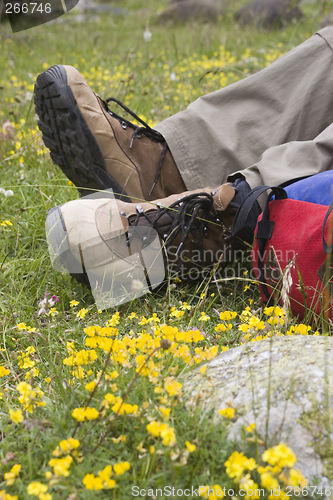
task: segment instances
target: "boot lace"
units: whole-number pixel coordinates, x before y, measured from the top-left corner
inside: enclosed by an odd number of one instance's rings
[[[117,119],[121,124],[122,128],[126,129],[128,126],[134,130],[132,136],[130,146],[130,150],[132,147],[135,139],[140,139],[144,134],[155,142],[163,144],[163,147],[159,163],[153,184],[148,195],[150,196],[154,189],[157,183],[161,173],[163,163],[168,147],[166,142],[163,136],[158,131],[153,129],[143,120],[134,112],[127,107],[127,106],[117,99],[112,97],[105,100],[107,111],[110,115]],[[133,123],[117,114],[109,108],[108,103],[110,102],[114,102],[117,104],[140,123],[142,126],[135,125]]]
[[[181,251],[184,246],[186,241],[190,234],[197,239],[201,258],[203,261],[203,238],[210,238],[210,232],[207,224],[212,223],[220,226],[222,230],[224,239],[229,246],[231,234],[219,217],[218,213],[213,206],[213,195],[203,192],[188,195],[178,200],[167,207],[157,204],[157,209],[151,212],[146,213],[140,205],[136,205],[136,215],[127,216],[125,212],[121,212],[120,214],[127,217],[129,224],[129,228],[127,234],[127,244],[130,245],[132,237],[131,227],[136,227],[140,225],[145,225],[144,221],[148,222],[149,230],[154,229],[165,243],[166,250],[168,250],[176,238],[181,235],[180,242],[176,251],[175,255],[180,257],[178,265],[175,272],[178,271],[183,260]],[[147,246],[150,241],[150,234],[147,232],[147,236],[143,237],[143,246]],[[167,226],[167,230],[163,231],[164,226]]]

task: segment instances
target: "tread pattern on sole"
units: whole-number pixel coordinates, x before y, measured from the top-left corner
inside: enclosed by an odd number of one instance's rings
[[[42,133],[42,138],[45,145],[50,151],[51,158],[62,170],[69,180],[73,182],[80,192],[81,196],[90,194],[97,190],[104,190],[112,188],[115,197],[130,203],[125,191],[106,170],[103,156],[95,138],[84,119],[76,102],[73,94],[67,83],[66,69],[60,65],[52,67],[38,76],[34,90],[34,102],[36,112],[39,118],[38,125]]]

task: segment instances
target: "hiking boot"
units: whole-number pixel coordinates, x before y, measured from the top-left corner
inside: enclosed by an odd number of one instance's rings
[[[47,216],[46,228],[54,262],[62,266],[79,281],[87,284],[88,278],[92,288],[102,290],[104,281],[110,283],[113,287],[115,280],[129,296],[139,281],[147,280],[149,290],[163,282],[166,272],[174,273],[182,271],[192,279],[199,278],[198,271],[225,259],[225,253],[230,245],[230,230],[236,209],[231,205],[236,191],[230,184],[225,184],[212,191],[210,188],[182,193],[181,197],[174,195],[149,203],[125,203],[120,200],[104,198],[74,200],[51,210]],[[194,277],[192,269],[196,269]]]
[[[36,112],[39,117],[38,125],[42,133],[43,142],[50,150],[52,159],[78,188],[81,194],[89,194],[97,190],[112,189],[116,198],[126,201],[152,200],[183,192],[186,188],[165,140],[159,132],[153,129],[114,97],[103,101],[88,85],[82,76],[74,67],[58,65],[52,67],[38,76],[35,86],[35,96],[34,100]],[[134,124],[109,109],[109,102],[117,104],[139,122],[140,126]]]

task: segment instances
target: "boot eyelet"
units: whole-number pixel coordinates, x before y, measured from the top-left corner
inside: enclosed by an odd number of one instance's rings
[[[140,134],[136,136],[139,140],[140,139],[142,138],[142,135]]]
[[[122,122],[121,125],[121,126],[125,131],[127,129],[127,125],[126,122]]]

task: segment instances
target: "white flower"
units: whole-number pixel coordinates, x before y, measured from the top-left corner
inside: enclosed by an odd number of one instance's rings
[[[150,31],[148,26],[147,26],[143,35],[144,36],[144,40],[147,42],[151,41],[152,35],[151,31]]]
[[[11,190],[6,190],[4,194],[6,198],[9,197],[14,196],[14,192]]]
[[[133,278],[131,285],[131,291],[136,293],[141,291],[144,287],[144,285],[140,280],[134,279]]]
[[[170,75],[170,79],[171,81],[175,81],[176,80],[176,76],[175,72],[171,72]]]

